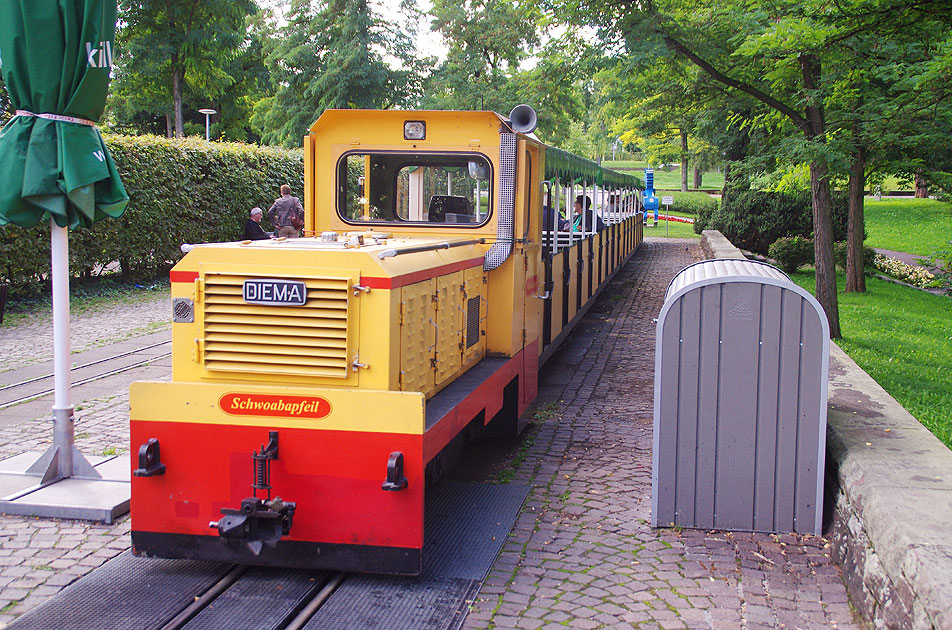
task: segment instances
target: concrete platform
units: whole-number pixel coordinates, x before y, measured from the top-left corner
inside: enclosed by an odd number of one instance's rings
[[[97,521],[108,524],[129,511],[131,462],[128,455],[114,456],[88,456],[87,460],[102,477],[98,479],[74,477],[46,484],[40,483],[40,476],[26,472],[30,466],[40,458],[43,453],[31,451],[0,461],[0,512],[8,514]]]

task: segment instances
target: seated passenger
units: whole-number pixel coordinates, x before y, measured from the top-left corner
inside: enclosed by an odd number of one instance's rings
[[[574,231],[582,231],[582,225],[583,209],[585,216],[584,228],[588,232],[604,230],[605,226],[601,218],[594,211],[591,200],[588,196],[582,195],[578,195],[574,204],[575,218],[573,224]]]
[[[558,227],[561,229],[561,225],[567,222],[560,216],[562,215],[556,213],[555,209],[549,206],[543,206],[543,231],[552,231]]]
[[[253,207],[250,212],[250,217],[246,222],[244,230],[244,239],[251,240],[258,240],[269,239],[270,235],[261,229],[260,222],[264,212],[258,207]]]

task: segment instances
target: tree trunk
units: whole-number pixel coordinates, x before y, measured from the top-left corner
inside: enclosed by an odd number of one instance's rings
[[[817,300],[824,309],[828,320],[831,338],[837,338],[841,336],[839,324],[835,269],[833,257],[832,224],[828,164],[816,160],[810,163],[812,203],[813,209],[816,284],[815,291]]]
[[[928,187],[925,179],[923,176],[921,169],[915,172],[915,198],[928,198]]]
[[[728,195],[728,190],[730,185],[731,167],[731,161],[725,162],[723,171],[724,177],[724,182],[722,186],[721,195],[721,203],[723,204],[726,199]]]
[[[695,162],[693,173],[693,185],[694,189],[700,189],[702,186],[702,182],[703,174],[702,170],[697,162]]]
[[[860,145],[856,150],[849,174],[849,201],[846,276],[846,292],[866,292],[864,269],[865,264],[863,248],[864,232],[864,204],[866,149]]]
[[[686,131],[682,130],[680,131],[681,145],[681,191],[685,193],[688,189],[688,135]]]
[[[166,128],[166,133],[168,138],[173,138],[173,126],[171,114],[165,114]]]
[[[824,309],[828,320],[830,337],[835,339],[841,336],[839,323],[835,266],[833,254],[832,217],[830,196],[829,166],[823,157],[819,157],[811,161],[810,165],[814,234],[815,271],[815,292],[817,300]],[[811,142],[820,144],[825,142],[825,117],[822,100],[815,95],[821,74],[820,60],[813,54],[804,54],[799,57],[803,79],[803,86],[807,94],[812,94],[808,98],[801,128]]]
[[[180,138],[184,136],[182,113],[182,81],[184,74],[184,70],[178,66],[178,55],[173,53],[172,60],[173,108],[174,124],[174,137]]]

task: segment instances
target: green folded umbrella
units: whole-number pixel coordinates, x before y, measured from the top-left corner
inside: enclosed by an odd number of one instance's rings
[[[51,218],[60,227],[90,226],[101,218],[120,216],[129,201],[111,156],[95,124],[100,120],[105,104],[112,61],[116,16],[116,0],[3,0],[0,4],[0,69],[17,114],[0,131],[0,224],[13,223],[26,228]]]

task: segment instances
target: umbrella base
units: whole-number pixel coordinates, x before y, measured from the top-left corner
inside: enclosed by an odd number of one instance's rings
[[[29,471],[51,454],[49,450],[44,454],[30,452],[0,461],[0,511],[9,514],[97,521],[110,524],[129,511],[131,466],[129,456],[91,456],[88,460],[77,452],[73,453],[75,472],[77,462],[82,461],[91,471],[92,475],[80,475],[75,473],[72,477],[44,481],[43,475]]]
[[[70,477],[100,479],[102,476],[88,460],[74,447],[70,447],[71,453],[71,471],[66,471],[61,454],[64,447],[53,445],[24,472],[31,475],[37,475],[41,477],[41,483],[47,483]]]

